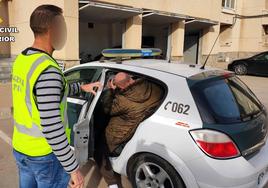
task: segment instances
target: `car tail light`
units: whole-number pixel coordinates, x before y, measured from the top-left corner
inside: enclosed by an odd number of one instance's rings
[[[240,156],[240,152],[237,147],[235,143],[225,134],[217,131],[203,129],[205,130],[196,130],[190,131],[190,133],[194,140],[201,150],[211,157],[221,159],[225,159],[232,158]]]

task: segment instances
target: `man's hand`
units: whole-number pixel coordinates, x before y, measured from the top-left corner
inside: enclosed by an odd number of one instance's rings
[[[70,180],[69,185],[71,188],[83,188],[84,182],[84,178],[80,171],[79,170],[79,169],[75,171],[70,174],[71,176]]]
[[[81,85],[81,89],[86,92],[91,93],[94,95],[96,95],[96,91],[93,90],[96,88],[98,89],[102,87],[101,83],[99,82],[95,82],[93,83]]]
[[[112,79],[107,83],[107,87],[110,89],[111,89],[115,90],[116,88],[116,87],[113,82],[115,81]]]

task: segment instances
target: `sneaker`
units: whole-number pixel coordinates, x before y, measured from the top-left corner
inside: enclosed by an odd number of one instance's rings
[[[114,184],[115,185],[109,185],[109,187],[107,188],[118,188],[118,185]]]

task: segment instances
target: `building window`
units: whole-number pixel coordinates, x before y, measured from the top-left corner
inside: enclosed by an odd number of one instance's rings
[[[235,0],[222,0],[222,7],[225,8],[230,9],[234,9],[235,5]]]
[[[268,35],[268,25],[262,25],[263,27],[263,33],[264,35]]]
[[[268,25],[262,25],[263,29],[262,41],[265,46],[267,46],[268,44]]]

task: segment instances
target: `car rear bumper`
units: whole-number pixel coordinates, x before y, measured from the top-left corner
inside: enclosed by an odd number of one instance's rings
[[[192,161],[188,161],[187,164],[194,176],[200,188],[226,188],[230,187],[235,188],[263,188],[267,184],[268,180],[268,143],[266,143],[260,151],[260,152],[253,157],[251,159],[247,160],[243,157],[233,159],[223,160],[219,160],[213,159],[205,155],[201,158]]]

